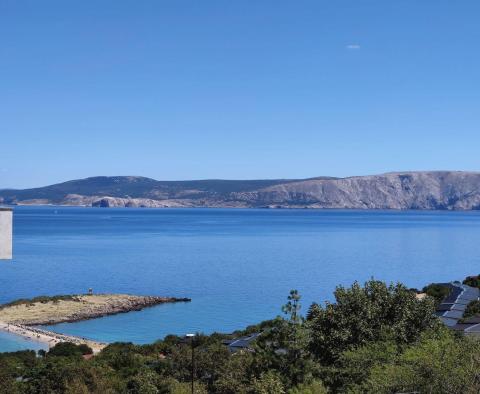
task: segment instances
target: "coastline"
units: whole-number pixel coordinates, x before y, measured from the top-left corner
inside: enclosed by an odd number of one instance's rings
[[[77,344],[86,344],[96,353],[109,344],[82,337],[59,333],[42,328],[38,326],[51,325],[68,322],[74,322],[134,311],[139,311],[145,308],[165,303],[190,302],[190,298],[184,298],[149,296],[137,296],[125,294],[91,294],[87,295],[75,295],[41,296],[31,299],[23,299],[0,305],[0,331],[18,336],[27,340],[43,344],[50,348],[61,342],[71,342]]]
[[[95,206],[87,204],[40,203],[32,203],[20,202],[15,204],[9,203],[3,203],[2,205],[13,210],[17,207],[48,208],[83,208],[106,209],[132,209],[159,210],[181,210],[185,209],[202,210],[230,209],[235,210],[285,210],[300,211],[304,210],[317,211],[333,211],[356,212],[425,212],[429,213],[452,212],[458,212],[462,213],[473,212],[478,212],[480,209],[458,208],[438,208],[384,207],[338,207],[311,205],[305,205],[273,204],[253,206],[241,205],[179,205],[163,206],[123,205],[101,206]]]
[[[185,207],[238,208],[356,209],[431,210],[478,210],[480,202],[480,172],[466,171],[401,171],[374,175],[343,177],[318,177],[297,179],[223,180],[158,181],[154,179],[136,176],[100,176],[73,180],[48,186],[26,189],[12,189],[0,190],[0,201],[4,204],[38,205],[49,204],[102,207],[175,208]]]
[[[39,297],[36,299],[15,301],[9,304],[0,305],[0,321],[6,323],[28,326],[53,325],[58,323],[75,322],[135,311],[139,311],[145,308],[167,303],[190,302],[190,298],[163,297],[153,296],[138,296],[126,294],[97,294],[87,295],[71,295],[47,297]]]
[[[92,348],[93,352],[98,353],[109,344],[71,335],[61,334],[32,326],[27,326],[19,324],[0,322],[0,330],[15,335],[20,336],[28,340],[41,343],[46,345],[50,348],[61,342],[71,342],[77,344],[85,344]]]

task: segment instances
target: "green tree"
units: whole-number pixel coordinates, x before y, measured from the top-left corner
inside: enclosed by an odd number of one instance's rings
[[[176,382],[172,384],[170,393],[173,394],[191,394],[191,387],[190,383],[180,382]],[[195,382],[194,386],[194,390],[195,394],[207,394],[208,392],[204,385],[198,382]]]
[[[463,281],[463,285],[464,284],[474,287],[480,288],[480,275],[475,275],[477,276],[469,276]]]
[[[463,315],[463,319],[466,319],[470,317],[480,315],[480,300],[473,300],[475,301],[471,301],[467,306]]]
[[[474,338],[456,336],[446,329],[426,334],[419,343],[411,346],[395,360],[373,367],[369,378],[362,388],[363,392],[387,393],[400,392],[411,392],[443,394],[460,393],[471,394],[480,392],[480,342]]]
[[[47,359],[39,363],[34,367],[29,369],[23,377],[22,388],[22,392],[30,394],[64,393],[71,391],[75,388],[81,391],[85,386],[89,393],[99,393],[98,389],[105,386],[105,382],[102,378],[103,369],[85,362],[81,358],[71,357],[47,357]],[[103,390],[106,394],[109,390]]]
[[[93,352],[91,348],[84,344],[79,345],[69,342],[59,342],[52,348],[48,351],[47,356],[60,356],[64,357],[81,356],[85,354],[92,354]]]
[[[72,380],[73,381],[66,382],[65,386],[65,390],[64,393],[67,394],[91,394],[91,393],[86,384],[83,382],[81,377],[77,378]]]
[[[439,325],[439,320],[434,316],[435,306],[433,300],[428,297],[423,300],[417,300],[414,293],[401,284],[387,285],[383,282],[371,279],[362,287],[356,282],[349,288],[337,287],[334,293],[336,303],[327,303],[325,307],[316,312],[316,316],[308,322],[311,335],[310,349],[321,362],[326,365],[332,365],[344,351],[356,347],[365,345],[382,337],[383,333],[390,330],[397,344],[406,344],[417,340],[422,332]]]
[[[288,316],[291,323],[295,326],[302,321],[302,317],[300,315],[301,304],[300,303],[301,296],[299,295],[298,290],[291,290],[289,295],[287,298],[288,302],[282,307],[282,311]]]
[[[222,344],[217,342],[206,346],[199,347],[196,349],[195,366],[196,378],[203,382],[210,390],[213,386],[215,381],[224,373],[231,355],[227,347]]]
[[[289,375],[291,379],[292,385],[296,385],[304,380],[303,377],[303,370],[306,366],[303,360],[305,355],[305,350],[308,339],[307,338],[308,334],[303,326],[304,320],[300,313],[301,306],[300,301],[301,297],[297,290],[291,290],[287,299],[288,301],[281,309],[288,318],[285,325],[286,331],[286,342],[284,347],[290,367],[290,371]]]
[[[317,367],[311,356],[308,348],[309,338],[309,333],[308,328],[299,312],[301,307],[300,302],[301,297],[296,290],[292,290],[289,295],[287,304],[282,307],[282,310],[288,318],[278,318],[271,322],[271,326],[257,339],[254,363],[258,371],[276,370],[282,378],[285,385],[289,387],[312,380],[313,375]]]
[[[14,394],[19,393],[19,391],[16,384],[15,383],[15,378],[9,373],[7,369],[1,361],[0,364],[0,394]]]
[[[288,394],[327,394],[328,391],[321,381],[317,380],[315,380],[308,384],[302,384],[293,388],[288,391]]]
[[[220,375],[216,380],[212,389],[213,392],[220,394],[245,394],[249,391],[250,384],[253,379],[254,372],[254,368],[252,368],[254,355],[250,352],[246,351],[240,351],[233,356],[228,358]]]
[[[433,283],[426,286],[422,289],[422,292],[427,294],[435,299],[437,304],[439,304],[450,294],[451,290],[452,289],[448,286],[443,284]]]
[[[130,379],[127,384],[127,388],[130,394],[167,394],[170,392],[169,385],[164,382],[160,377],[160,376],[153,371],[149,369],[144,368]]]
[[[319,304],[315,302],[313,302],[309,308],[307,313],[306,320],[309,321],[314,320],[320,313],[321,315],[321,308]]]
[[[252,394],[285,394],[285,389],[281,379],[274,371],[270,371],[262,374],[259,379],[254,379],[252,386]]]
[[[107,365],[114,370],[119,372],[123,376],[133,376],[141,369],[145,361],[144,357],[141,353],[141,348],[130,343],[113,343],[104,348],[100,354],[95,357],[97,363],[102,363]]]
[[[389,363],[393,363],[396,358],[401,351],[398,346],[394,341],[387,339],[384,340],[380,339],[377,341],[371,342],[363,346],[348,350],[341,354],[334,366],[325,370],[326,374],[324,378],[335,392],[354,392],[370,377],[372,368]]]
[[[14,352],[0,353],[0,394],[13,394],[20,393],[20,386],[16,381],[17,379],[22,380],[24,374],[37,365],[38,361],[34,351],[18,351]]]

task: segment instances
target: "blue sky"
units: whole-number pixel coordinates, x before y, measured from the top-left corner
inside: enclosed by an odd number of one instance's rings
[[[141,175],[163,180],[219,178],[232,179],[363,175],[399,170],[449,169],[480,170],[480,23],[480,1],[474,0],[457,2],[449,0],[307,1],[249,0],[233,1],[91,0],[74,1],[0,0],[0,187],[31,187],[95,175]]]

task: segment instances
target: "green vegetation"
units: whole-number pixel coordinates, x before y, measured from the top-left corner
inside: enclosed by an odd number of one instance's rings
[[[85,344],[76,345],[72,343],[66,342],[60,342],[53,347],[48,353],[48,356],[61,356],[65,357],[80,356],[84,355],[93,354],[92,349]]]
[[[195,351],[194,375],[196,394],[290,394],[419,392],[424,393],[476,393],[480,391],[480,383],[477,372],[480,368],[480,341],[457,335],[443,326],[434,314],[435,302],[433,298],[417,300],[414,293],[401,284],[389,285],[372,279],[363,286],[355,282],[350,288],[338,287],[335,292],[335,301],[325,305],[313,304],[308,310],[306,319],[301,314],[301,296],[293,289],[282,311],[284,315],[230,335],[213,334],[209,336],[199,334],[192,340]],[[192,342],[176,336],[170,336],[153,344],[140,346],[129,343],[113,343],[88,361],[81,356],[88,350],[69,344],[59,344],[41,357],[36,357],[34,352],[21,352],[0,354],[0,393],[162,393],[189,394],[192,365]],[[253,349],[231,353],[221,341],[254,332],[262,332],[253,345]]]
[[[35,303],[39,303],[56,302],[65,300],[68,301],[79,301],[78,296],[74,295],[64,295],[46,296],[39,296],[29,299],[20,299],[4,304],[0,305],[0,309],[13,306],[21,305],[25,304],[26,305],[31,305]]]
[[[466,308],[462,319],[461,321],[463,321],[468,318],[474,316],[480,315],[480,301],[478,300],[474,300],[469,303]]]
[[[0,191],[0,200],[2,197],[5,203],[34,199],[46,199],[52,202],[61,202],[68,194],[76,194],[88,196],[103,196],[141,198],[152,198],[152,192],[160,191],[171,197],[205,198],[210,195],[229,197],[228,194],[234,192],[245,192],[257,190],[267,187],[299,181],[294,179],[262,180],[203,180],[181,181],[158,181],[150,178],[126,176],[117,176],[111,177],[99,176],[83,179],[75,180],[39,188],[18,190],[9,190],[5,189]],[[326,177],[320,177],[316,179],[335,179]]]
[[[436,300],[437,304],[441,303],[450,293],[450,291],[451,291],[449,287],[441,284],[436,283],[432,283],[422,289],[422,293],[423,292],[432,297]]]
[[[468,276],[463,282],[463,283],[472,287],[480,288],[480,275],[476,275],[478,276]]]

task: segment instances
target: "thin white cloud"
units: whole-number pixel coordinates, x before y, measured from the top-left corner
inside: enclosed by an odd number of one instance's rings
[[[350,44],[345,47],[349,50],[360,50],[361,48],[361,46],[357,44]]]

